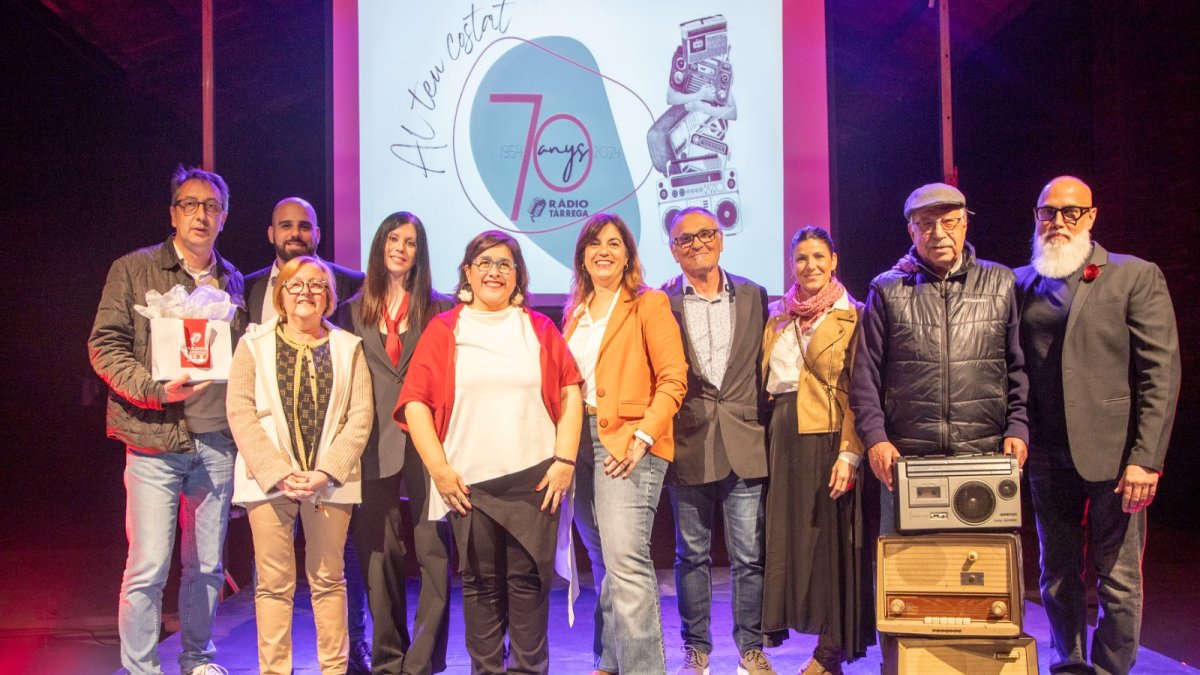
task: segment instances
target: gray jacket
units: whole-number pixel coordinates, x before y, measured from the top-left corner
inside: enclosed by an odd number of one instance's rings
[[[187,452],[193,450],[184,415],[184,402],[164,403],[164,383],[152,380],[149,320],[132,309],[137,304],[144,304],[146,291],[155,290],[164,293],[179,283],[190,291],[195,288],[195,280],[182,266],[174,248],[172,234],[164,243],[140,249],[121,257],[111,266],[102,294],[92,331],[88,340],[89,358],[94,369],[110,388],[107,409],[107,435],[136,449],[152,452]],[[216,274],[220,288],[228,293],[239,308],[231,326],[234,346],[247,326],[242,274],[214,251]]]

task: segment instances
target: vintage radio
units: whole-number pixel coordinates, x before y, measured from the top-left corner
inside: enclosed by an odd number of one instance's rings
[[[723,15],[713,15],[680,24],[682,42],[682,46],[686,52],[686,65],[692,65],[705,60],[719,57],[726,58],[729,53],[727,23]]]
[[[1017,459],[1010,455],[989,455],[942,457],[900,457],[894,464],[894,490],[896,530],[900,532],[1014,530],[1021,526],[1020,471]]]
[[[937,636],[1018,637],[1023,629],[1023,585],[1020,538],[1014,533],[946,533],[915,535],[883,535],[878,538],[876,569],[876,610],[877,628],[882,633]]]
[[[884,636],[881,645],[883,675],[1038,675],[1038,665],[1035,639],[1026,636],[1008,639],[964,638],[939,639],[896,636]]]

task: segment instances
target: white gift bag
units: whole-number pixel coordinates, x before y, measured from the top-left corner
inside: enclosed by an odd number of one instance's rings
[[[228,380],[232,356],[231,328],[229,322],[220,320],[169,318],[151,318],[150,323],[152,377],[157,381],[170,381],[187,372],[192,382],[209,381],[224,382]]]

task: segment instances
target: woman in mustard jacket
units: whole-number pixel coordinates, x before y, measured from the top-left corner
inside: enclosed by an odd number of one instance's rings
[[[672,421],[685,394],[687,366],[679,330],[664,293],[645,287],[633,235],[617,215],[603,213],[592,216],[581,230],[575,249],[572,291],[564,313],[566,339],[584,378],[586,421],[582,429],[576,477],[575,522],[589,553],[598,600],[595,615],[594,655],[597,672],[630,675],[665,672],[665,658],[657,584],[650,553],[650,536],[668,462],[673,459]]]
[[[862,304],[853,299],[834,275],[839,260],[827,231],[811,226],[800,229],[791,240],[795,284],[772,309],[765,329],[762,370],[766,389],[775,401],[769,431],[771,482],[766,505],[766,557],[764,575],[763,630],[775,644],[791,630],[818,635],[816,651],[800,674],[842,673],[842,663],[863,656],[873,637],[871,593],[861,583],[871,567],[865,566],[861,500],[858,486],[863,446],[854,431],[853,417],[848,404],[849,380]]]

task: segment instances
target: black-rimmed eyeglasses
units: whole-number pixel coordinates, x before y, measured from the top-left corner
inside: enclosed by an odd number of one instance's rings
[[[1040,222],[1053,222],[1058,214],[1061,214],[1064,222],[1073,224],[1095,207],[1089,206],[1067,206],[1059,208],[1046,206],[1034,208],[1034,212],[1036,219]]]
[[[202,204],[205,211],[208,215],[216,216],[223,212],[224,207],[222,203],[216,200],[207,200],[202,202],[193,198],[184,198],[174,202],[173,205],[186,215],[193,215]]]
[[[695,233],[686,233],[672,239],[671,242],[679,248],[687,248],[691,246],[695,240],[699,240],[702,244],[708,244],[712,242],[720,232],[716,229],[708,228],[699,231]]]

